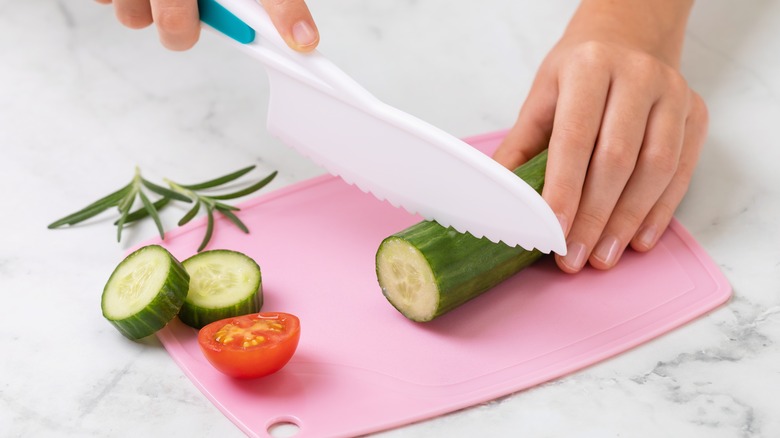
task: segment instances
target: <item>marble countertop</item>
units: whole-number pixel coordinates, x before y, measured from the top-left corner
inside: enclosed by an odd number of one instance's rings
[[[262,66],[207,34],[194,50],[178,54],[161,49],[153,30],[131,31],[118,26],[110,9],[86,0],[0,1],[0,202],[0,290],[4,301],[0,308],[0,436],[239,436],[243,434],[192,385],[153,336],[139,343],[125,342],[101,316],[98,299],[108,275],[129,248],[155,235],[150,223],[128,229],[121,244],[116,243],[111,219],[103,218],[68,230],[48,231],[46,224],[128,181],[136,164],[152,179],[199,180],[255,163],[261,171],[280,170],[273,189],[323,173],[320,169],[267,135],[264,124],[268,89]],[[732,300],[715,311],[649,343],[584,370],[489,403],[378,434],[383,437],[474,436],[583,437],[779,437],[780,428],[780,234],[780,2],[711,0],[696,5],[687,36],[683,70],[692,87],[702,94],[711,111],[711,131],[692,186],[676,215],[724,271],[735,292]],[[577,3],[572,0],[545,2],[500,0],[492,2],[340,0],[311,3],[323,36],[321,50],[378,97],[456,135],[467,136],[510,127],[541,59],[560,33]],[[172,229],[180,212],[172,212],[162,219]]]

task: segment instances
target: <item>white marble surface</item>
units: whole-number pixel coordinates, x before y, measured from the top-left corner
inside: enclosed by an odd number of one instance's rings
[[[160,48],[153,30],[131,31],[118,26],[110,9],[86,0],[0,0],[0,284],[3,302],[0,306],[0,436],[238,436],[242,434],[189,382],[154,338],[138,344],[124,341],[100,315],[99,296],[106,278],[128,247],[154,236],[150,224],[128,230],[125,241],[117,245],[109,218],[64,231],[47,231],[46,224],[127,181],[137,163],[151,179],[167,176],[190,182],[255,163],[264,171],[280,169],[275,188],[318,174],[322,171],[266,135],[264,125],[267,84],[262,66],[208,36],[190,53],[172,53]],[[734,298],[720,309],[648,344],[567,377],[480,406],[379,434],[388,438],[441,436],[626,437],[780,437],[780,171],[780,1],[706,0],[697,5],[690,24],[683,65],[690,84],[703,95],[711,111],[710,135],[691,189],[677,215],[720,266],[734,287]],[[546,2],[499,0],[493,2],[316,0],[311,3],[323,36],[321,50],[382,99],[462,137],[510,126],[539,62],[560,33],[576,3],[572,0]],[[163,216],[171,229],[180,211]]]

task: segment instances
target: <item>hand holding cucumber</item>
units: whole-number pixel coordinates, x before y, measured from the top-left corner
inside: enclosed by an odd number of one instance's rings
[[[685,27],[692,1],[636,0],[618,2],[587,0],[582,2],[562,38],[542,63],[515,125],[493,157],[507,167],[513,168],[549,146],[549,160],[543,196],[558,217],[567,235],[568,255],[555,257],[559,267],[569,273],[579,272],[587,263],[600,270],[615,267],[627,245],[640,252],[653,248],[671,220],[687,189],[704,142],[707,128],[707,111],[701,98],[689,88],[679,70]]]

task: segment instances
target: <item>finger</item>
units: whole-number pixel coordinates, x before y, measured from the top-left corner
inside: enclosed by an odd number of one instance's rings
[[[493,158],[502,165],[512,170],[532,158],[546,148],[550,138],[554,118],[557,95],[557,85],[552,75],[546,75],[540,71],[521,109],[517,120],[494,153]]]
[[[288,45],[295,50],[306,52],[314,50],[319,42],[319,34],[316,25],[306,4],[303,0],[261,0],[261,3],[268,13],[274,25],[279,33]]]
[[[555,257],[560,267],[567,272],[577,272],[582,269],[604,228],[634,169],[644,137],[648,115],[656,97],[640,87],[642,95],[637,97],[637,84],[629,80],[616,80],[610,88],[598,140],[587,167],[587,174],[578,208],[567,239],[567,255]]]
[[[94,0],[97,2],[103,4],[111,4],[112,2],[112,0]]]
[[[548,159],[543,196],[558,218],[566,235],[578,209],[588,164],[596,141],[608,93],[610,78],[608,70],[600,68],[584,69],[574,65],[560,72],[558,86],[559,92],[554,121],[548,148]]]
[[[125,26],[132,29],[140,29],[146,27],[152,23],[152,15],[149,0],[114,0],[115,13],[117,20]]]
[[[676,210],[687,191],[706,138],[706,134],[708,126],[708,115],[706,107],[703,101],[696,93],[691,92],[691,110],[686,120],[685,127],[685,136],[677,169],[670,183],[644,220],[640,228],[631,241],[631,247],[637,251],[644,252],[654,247],[669,224]]]
[[[627,246],[650,211],[668,186],[677,169],[683,144],[686,117],[689,110],[689,95],[686,84],[681,84],[684,88],[680,93],[669,93],[655,104],[649,114],[644,140],[636,166],[627,183],[589,259],[590,265],[598,269],[609,269],[617,263]]]
[[[151,0],[151,6],[152,16],[157,28],[160,41],[166,48],[177,51],[186,50],[192,47],[198,40],[200,32],[200,23],[196,0]]]

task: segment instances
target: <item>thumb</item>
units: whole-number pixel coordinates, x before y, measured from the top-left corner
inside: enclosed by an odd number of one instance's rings
[[[521,109],[515,125],[511,128],[494,153],[493,158],[498,162],[511,170],[531,159],[547,147],[551,135],[557,98],[557,87],[555,81],[550,81],[537,77]]]
[[[281,36],[292,49],[302,52],[308,52],[314,50],[319,42],[319,33],[309,10],[306,4],[303,0],[261,0],[261,3],[268,13],[271,20]]]

